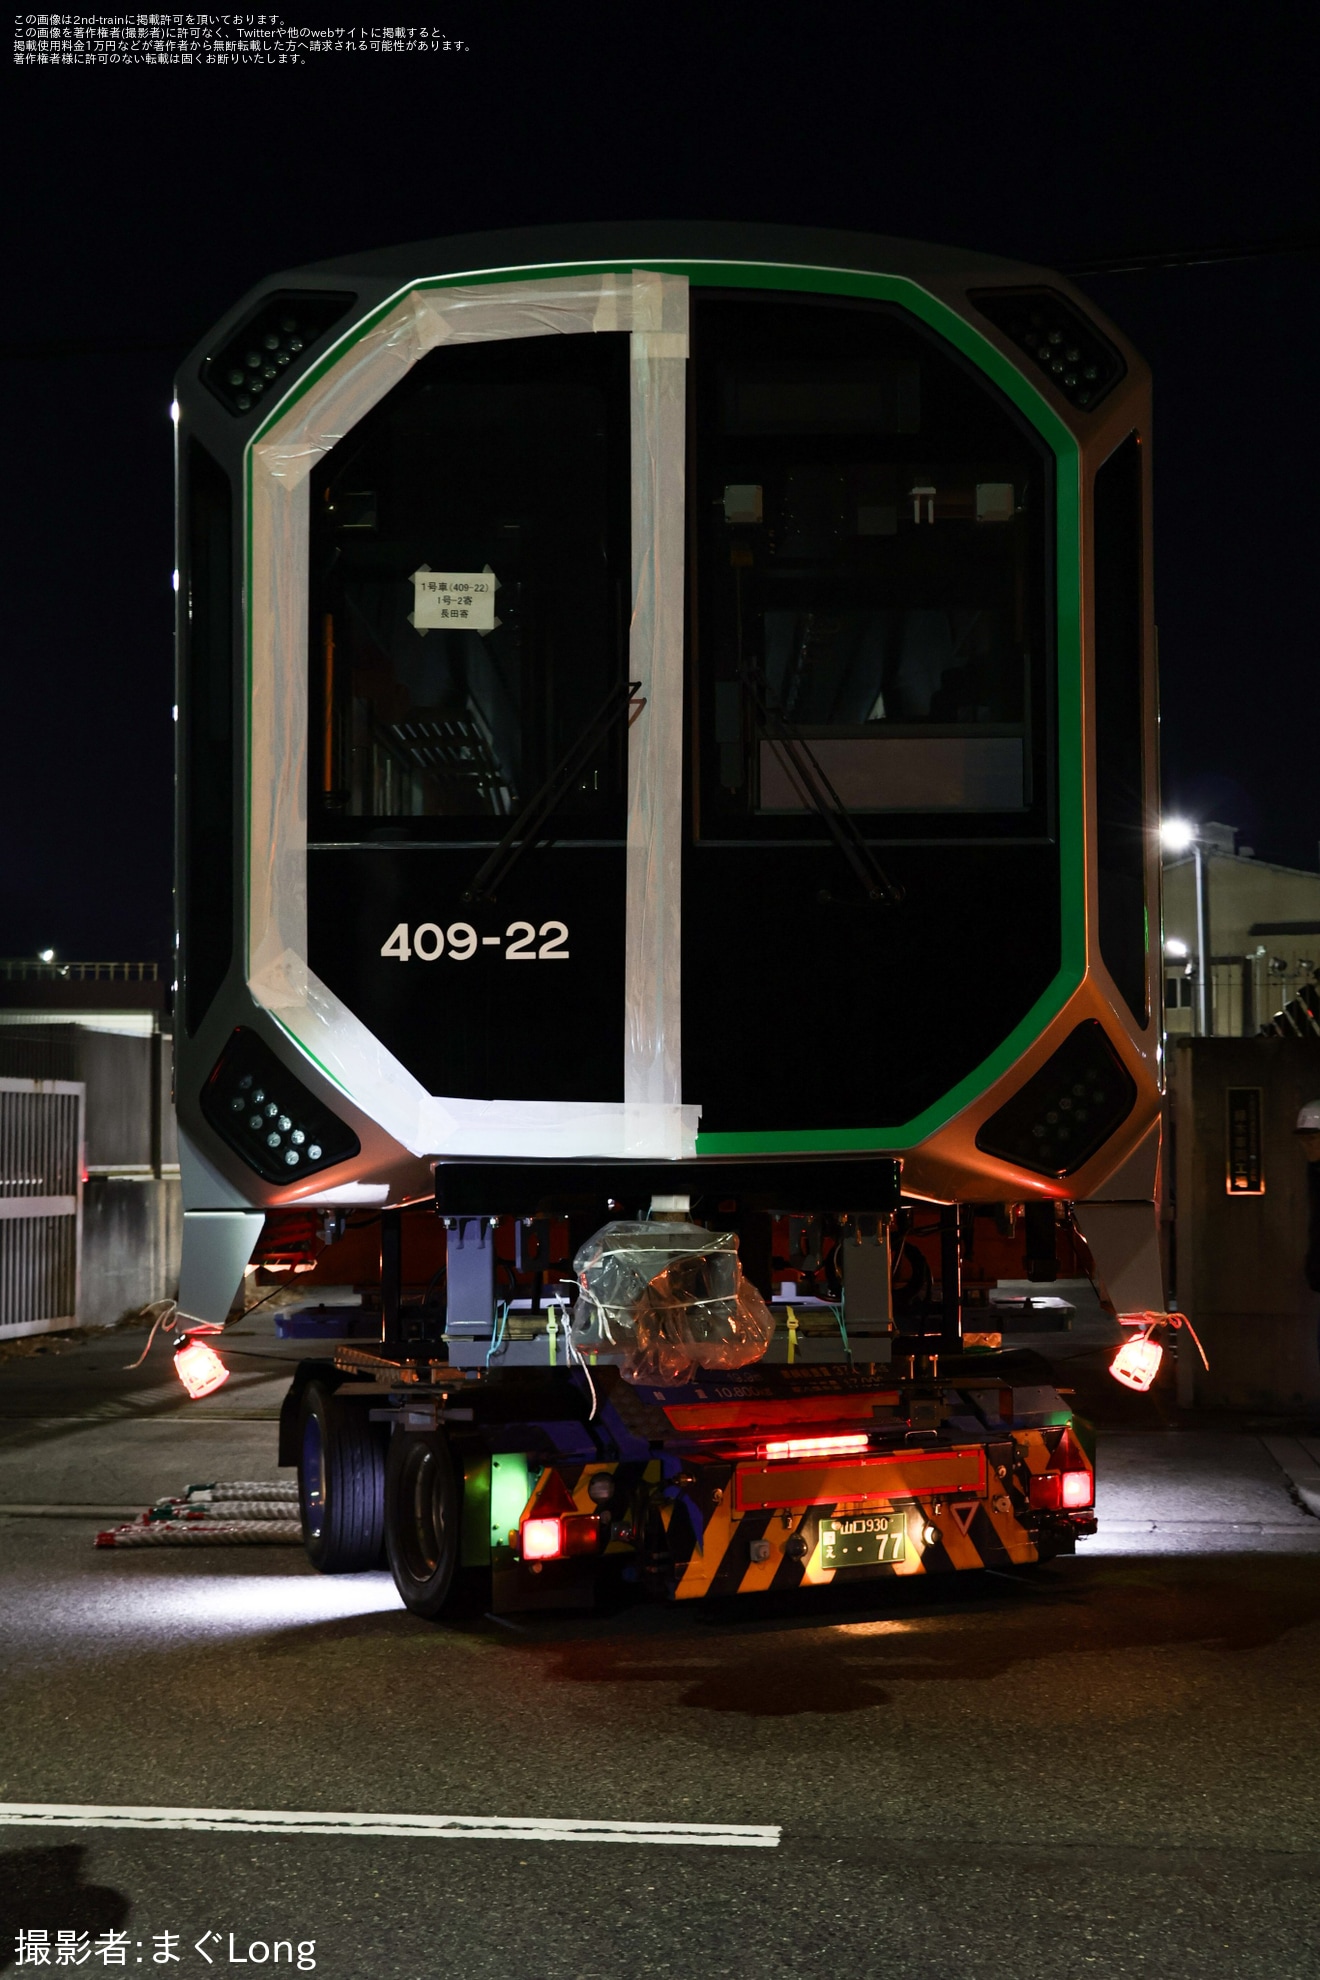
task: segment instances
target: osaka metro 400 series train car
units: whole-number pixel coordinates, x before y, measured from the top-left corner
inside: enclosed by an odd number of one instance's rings
[[[314,1283],[355,1284],[362,1305],[328,1311],[285,1404],[280,1454],[299,1467],[307,1549],[327,1571],[388,1558],[408,1604],[432,1615],[476,1583],[501,1608],[576,1600],[610,1571],[678,1597],[1041,1559],[1094,1528],[1088,1433],[1052,1387],[975,1328],[968,1267],[986,1245],[1047,1271],[1060,1243],[1084,1253],[1118,1312],[1163,1311],[1155,1215],[1160,1059],[1148,373],[1123,337],[1054,273],[901,240],[759,226],[574,227],[424,242],[279,274],[245,297],[185,363],[178,379],[178,1096],[185,1211],[180,1328],[223,1324],[251,1263],[298,1255]]]

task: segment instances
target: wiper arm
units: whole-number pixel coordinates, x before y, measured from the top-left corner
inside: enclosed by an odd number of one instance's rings
[[[904,890],[887,876],[864,839],[853,813],[846,807],[804,737],[787,720],[771,698],[764,671],[751,662],[740,670],[762,735],[780,757],[792,779],[814,809],[872,904],[897,905],[904,899]]]
[[[547,825],[597,746],[623,716],[642,683],[628,680],[612,689],[596,713],[554,767],[500,842],[496,845],[460,898],[466,903],[495,900],[497,887],[502,884],[525,851],[543,837]]]

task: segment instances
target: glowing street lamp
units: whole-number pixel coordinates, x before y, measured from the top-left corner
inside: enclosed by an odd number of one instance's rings
[[[1189,850],[1196,843],[1197,834],[1195,824],[1183,819],[1172,818],[1161,821],[1160,832],[1161,842],[1166,850],[1177,853]]]

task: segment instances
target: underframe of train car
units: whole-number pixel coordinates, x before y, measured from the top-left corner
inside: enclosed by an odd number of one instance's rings
[[[304,1288],[352,1281],[361,1306],[311,1309],[322,1352],[300,1363],[281,1415],[280,1462],[298,1466],[305,1539],[311,1561],[327,1573],[388,1564],[408,1608],[431,1618],[467,1605],[498,1612],[592,1604],[605,1589],[686,1600],[1032,1563],[1070,1552],[1094,1527],[1093,1439],[1035,1357],[1001,1354],[982,1301],[994,1275],[1049,1279],[1066,1232],[1053,1206],[946,1206],[903,1199],[898,1161],[683,1164],[686,1195],[674,1195],[674,1165],[463,1163],[438,1167],[435,1204],[331,1219],[272,1214],[257,1259],[264,1279],[302,1269]],[[775,1317],[766,1353],[745,1367],[701,1369],[677,1386],[630,1378],[615,1357],[573,1346],[574,1254],[582,1240],[614,1218],[677,1219],[737,1235],[741,1266]],[[784,1211],[826,1198],[853,1208]]]

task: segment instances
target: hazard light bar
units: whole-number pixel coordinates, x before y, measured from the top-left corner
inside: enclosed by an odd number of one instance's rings
[[[868,1432],[858,1432],[807,1437],[791,1438],[768,1442],[760,1447],[759,1455],[770,1461],[807,1458],[823,1458],[861,1453],[868,1450],[870,1441]]]

